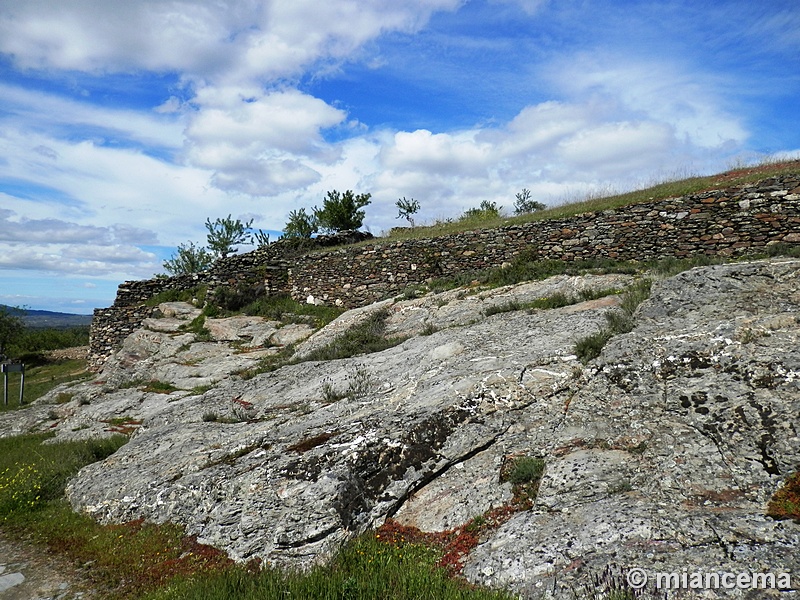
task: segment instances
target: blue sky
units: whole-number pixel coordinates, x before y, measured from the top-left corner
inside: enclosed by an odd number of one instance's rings
[[[0,303],[84,314],[112,303],[118,283],[163,272],[162,263],[180,243],[205,241],[204,220],[232,215],[265,230],[280,230],[290,210],[320,205],[328,189],[372,193],[365,224],[375,234],[400,224],[394,204],[399,197],[416,198],[422,206],[418,221],[455,216],[487,199],[512,208],[515,193],[527,187],[536,199],[554,205],[599,190],[622,190],[680,175],[710,173],[769,156],[796,156],[800,150],[800,8],[795,0],[656,1],[592,0],[242,0],[225,2],[162,0],[0,0]]]

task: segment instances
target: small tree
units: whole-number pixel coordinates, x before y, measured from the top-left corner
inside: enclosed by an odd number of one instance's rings
[[[269,233],[259,229],[253,232],[251,237],[251,241],[259,248],[267,246],[270,244],[270,237]]]
[[[516,198],[514,206],[514,211],[516,215],[535,212],[546,208],[546,205],[540,202],[531,199],[531,192],[527,188],[523,188],[522,191],[516,194]]]
[[[218,218],[212,223],[209,218],[204,224],[209,232],[207,236],[208,247],[217,258],[224,258],[236,251],[234,247],[236,245],[250,242],[252,238],[248,231],[252,224],[252,218],[248,223],[243,223],[238,219],[232,221],[230,213],[225,219]]]
[[[9,309],[9,307],[0,305],[0,360],[5,359],[8,346],[18,337],[23,333],[25,328],[24,323],[20,315],[14,313],[21,313],[21,309]]]
[[[419,211],[420,205],[418,201],[413,199],[408,200],[404,197],[397,200],[396,205],[399,211],[397,218],[403,218],[407,220],[413,229],[415,224],[413,215]]]
[[[321,229],[330,232],[334,232],[359,229],[363,223],[365,212],[361,209],[370,203],[371,193],[355,195],[351,189],[343,193],[334,190],[328,191],[322,209],[313,208],[314,218]]]
[[[294,210],[289,213],[288,220],[284,227],[284,236],[288,238],[309,238],[318,231],[318,226],[313,215],[307,214],[304,207],[298,210]]]
[[[203,247],[198,247],[192,241],[178,246],[176,253],[168,260],[164,261],[163,266],[166,271],[173,275],[179,275],[199,272],[208,269],[214,261],[214,256]]]

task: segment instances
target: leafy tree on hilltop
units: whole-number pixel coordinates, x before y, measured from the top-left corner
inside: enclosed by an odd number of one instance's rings
[[[371,193],[355,195],[351,189],[343,193],[334,190],[328,192],[322,209],[313,208],[314,217],[320,229],[329,232],[334,232],[359,229],[363,223],[365,212],[361,209],[370,203]]]
[[[217,258],[224,258],[236,251],[234,246],[238,244],[249,243],[252,237],[248,231],[252,224],[252,218],[248,223],[243,223],[238,219],[232,221],[230,213],[225,219],[218,218],[212,223],[209,217],[206,221],[205,226],[209,232],[207,236],[208,247]]]
[[[166,271],[172,275],[178,275],[201,272],[207,269],[214,263],[214,256],[203,247],[198,247],[192,241],[178,246],[177,251],[169,260],[164,261],[163,266]]]

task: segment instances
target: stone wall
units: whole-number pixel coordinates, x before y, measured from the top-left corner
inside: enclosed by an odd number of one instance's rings
[[[366,245],[337,247],[326,251],[320,247],[363,240],[363,236],[354,235],[318,237],[302,246],[279,242],[247,254],[232,256],[217,262],[208,272],[177,277],[125,282],[120,287],[113,307],[95,310],[91,337],[90,362],[98,369],[108,355],[154,310],[143,303],[161,291],[206,285],[211,295],[220,287],[263,287],[263,293],[290,293],[295,299],[356,307],[402,292],[409,284],[422,283],[431,278],[500,266],[526,251],[541,259],[574,260],[592,258],[644,260],[669,256],[683,257],[701,254],[736,255],[755,252],[773,243],[800,244],[800,173],[748,185],[569,217],[491,229],[470,231],[433,238],[398,241],[377,240]]]
[[[234,289],[258,288],[261,294],[289,293],[287,260],[317,248],[361,241],[371,238],[371,234],[360,232],[343,232],[329,236],[320,236],[312,240],[283,240],[244,254],[236,254],[217,261],[209,270],[198,273],[136,281],[126,281],[119,286],[114,304],[109,308],[95,309],[90,332],[89,362],[92,368],[99,369],[105,360],[122,342],[130,333],[139,328],[144,320],[152,315],[156,308],[145,303],[160,293],[170,290],[190,290],[202,287],[206,297],[213,297],[220,288]]]
[[[774,243],[800,243],[800,173],[739,188],[711,191],[684,197],[628,206],[616,209],[487,230],[469,231],[435,238],[373,243],[365,246],[337,249],[298,257],[289,270],[291,293],[298,300],[314,299],[350,307],[366,304],[402,291],[410,284],[421,283],[430,278],[499,266],[512,260],[524,250],[541,259],[573,260],[595,258],[626,260],[645,260],[670,256],[684,257],[702,254],[737,255],[752,252]]]

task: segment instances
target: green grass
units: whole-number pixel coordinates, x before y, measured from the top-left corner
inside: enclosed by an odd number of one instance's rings
[[[613,288],[605,288],[595,290],[591,289],[583,290],[576,295],[568,295],[561,293],[556,293],[550,296],[535,299],[527,302],[523,302],[516,300],[512,300],[506,303],[488,307],[484,312],[486,316],[509,312],[527,310],[527,311],[546,310],[567,306],[612,295],[621,293],[621,290]]]
[[[283,600],[287,598],[346,600],[411,600],[426,599],[449,600],[509,600],[515,596],[507,593],[474,588],[462,581],[449,577],[446,570],[436,565],[442,553],[424,545],[409,543],[387,544],[374,534],[366,534],[345,545],[329,564],[315,567],[305,573],[270,569],[254,572],[242,567],[177,581],[162,589],[145,596],[143,600]]]
[[[207,285],[202,285],[187,289],[183,289],[171,288],[158,293],[145,302],[146,306],[155,307],[162,303],[179,301],[186,302],[190,302],[197,299],[198,304],[202,306],[207,292]]]
[[[265,317],[269,319],[281,321],[285,323],[298,322],[304,323],[312,320],[317,328],[328,324],[344,312],[341,308],[322,305],[317,305],[299,302],[286,295],[275,295],[261,298],[244,307],[241,312],[248,315]]]
[[[128,439],[124,436],[77,442],[44,444],[50,435],[40,434],[0,439],[0,525],[5,533],[45,547],[82,565],[91,564],[85,571],[100,598],[162,600],[173,599],[232,600],[301,598],[316,599],[413,599],[417,598],[495,600],[511,598],[508,594],[476,589],[460,580],[451,578],[446,570],[438,566],[442,551],[419,544],[405,543],[384,543],[376,534],[366,534],[346,544],[326,566],[318,566],[305,573],[234,564],[218,550],[199,544],[180,527],[169,523],[158,525],[136,521],[121,525],[104,526],[85,515],[74,513],[63,498],[65,482],[82,466],[109,456]]]
[[[169,394],[179,389],[170,383],[156,380],[152,380],[147,383],[143,389],[143,391],[152,393],[156,393]]]
[[[69,360],[49,361],[30,367],[26,365],[23,400],[26,405],[42,396],[60,384],[86,379],[92,376],[87,370],[87,360]],[[8,373],[8,406],[4,405],[1,391],[0,395],[0,411],[19,408],[19,389],[21,380],[20,373]],[[0,377],[0,386],[2,386],[2,377]]]
[[[304,357],[303,361],[316,361],[333,360],[381,351],[399,344],[406,339],[401,337],[387,338],[385,334],[386,326],[385,322],[389,311],[381,310],[375,312],[362,322],[354,326],[335,338],[326,346],[313,351]]]
[[[0,526],[5,534],[44,546],[81,564],[91,563],[90,576],[98,591],[106,598],[136,598],[144,591],[156,588],[182,573],[194,573],[210,566],[230,567],[231,563],[218,551],[196,544],[192,538],[187,538],[180,527],[168,524],[156,526],[138,522],[117,526],[102,526],[89,517],[73,512],[63,497],[66,483],[81,467],[111,455],[129,439],[123,435],[115,435],[108,438],[69,442],[43,443],[53,436],[49,434],[30,434],[0,439]]]
[[[125,436],[114,436],[99,440],[68,442],[56,444],[42,444],[51,434],[31,434],[0,439],[0,524],[21,513],[28,513],[43,507],[48,501],[61,498],[67,480],[82,466],[109,456],[128,440]]]
[[[651,279],[641,279],[627,289],[622,295],[619,309],[607,312],[605,316],[608,325],[596,332],[577,341],[575,345],[575,352],[579,359],[585,363],[599,356],[606,343],[615,335],[630,332],[635,326],[634,314],[639,305],[649,297],[652,283]]]
[[[570,217],[582,213],[615,209],[634,204],[649,202],[698,193],[708,190],[726,188],[754,182],[771,177],[800,172],[800,160],[769,163],[745,167],[719,174],[707,176],[693,176],[656,183],[631,192],[619,193],[589,193],[584,196],[544,210],[513,217],[500,217],[480,219],[449,219],[427,226],[418,226],[413,229],[407,228],[395,229],[388,239],[392,241],[419,238],[432,238],[477,229],[483,229],[522,224],[537,221]]]
[[[569,261],[551,259],[539,260],[533,252],[525,252],[517,256],[508,266],[464,273],[453,276],[436,279],[427,284],[427,290],[436,293],[461,287],[471,287],[476,284],[483,287],[492,288],[532,281],[540,281],[556,275],[572,275],[613,273],[634,274],[642,270],[642,264],[629,261],[616,261],[609,259],[592,259]]]

